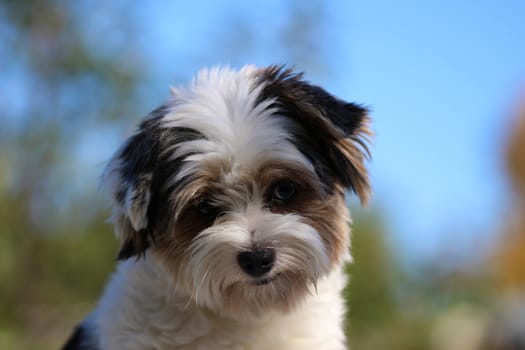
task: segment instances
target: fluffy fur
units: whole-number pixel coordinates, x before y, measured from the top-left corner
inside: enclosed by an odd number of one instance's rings
[[[342,328],[344,304],[340,293],[346,282],[342,269],[349,256],[349,217],[344,202],[344,191],[349,188],[365,203],[369,194],[368,176],[364,163],[367,157],[368,119],[364,108],[335,98],[324,90],[303,80],[302,75],[281,67],[258,68],[247,66],[238,71],[222,68],[200,71],[189,87],[172,89],[172,98],[144,119],[136,131],[116,153],[107,166],[102,177],[102,189],[111,196],[116,233],[121,242],[118,267],[96,309],[76,330],[63,349],[287,349],[345,349],[345,340]]]

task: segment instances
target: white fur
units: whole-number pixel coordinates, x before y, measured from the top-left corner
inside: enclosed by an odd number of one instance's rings
[[[341,327],[344,310],[343,300],[340,293],[346,282],[345,276],[339,268],[318,281],[317,292],[307,297],[297,309],[287,314],[276,312],[270,312],[257,318],[237,319],[224,318],[204,308],[197,307],[192,303],[188,304],[188,295],[179,295],[161,265],[150,256],[136,262],[133,258],[120,264],[116,273],[107,288],[104,296],[95,312],[93,324],[101,340],[101,349],[137,350],[141,349],[174,350],[192,349],[299,350],[345,350],[343,333]]]
[[[173,159],[194,152],[199,152],[187,158],[188,162],[184,170],[179,171],[173,182],[185,177],[195,171],[203,162],[213,159],[226,159],[230,165],[229,171],[234,173],[240,166],[251,169],[267,160],[281,160],[301,164],[313,171],[312,165],[290,142],[289,130],[293,127],[282,118],[275,118],[276,109],[268,108],[273,101],[268,100],[256,105],[256,100],[263,86],[253,88],[254,73],[250,65],[238,72],[222,68],[201,71],[190,88],[174,91],[174,108],[163,119],[165,127],[173,127],[192,128],[207,136],[207,139],[187,142],[166,151],[172,153]]]

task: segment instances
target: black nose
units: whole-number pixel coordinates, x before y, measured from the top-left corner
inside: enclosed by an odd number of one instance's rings
[[[265,274],[271,270],[274,264],[275,258],[275,250],[271,248],[266,248],[264,249],[256,249],[249,251],[245,251],[238,254],[237,259],[238,263],[242,270],[251,276],[255,277],[259,277]]]

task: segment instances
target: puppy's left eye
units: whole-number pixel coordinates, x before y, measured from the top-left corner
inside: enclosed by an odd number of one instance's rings
[[[200,215],[207,218],[213,218],[217,217],[219,213],[219,209],[218,207],[213,205],[209,200],[204,200],[198,204],[196,208]]]
[[[291,181],[287,180],[281,180],[274,186],[273,193],[273,199],[275,199],[281,201],[286,201],[291,199],[294,195],[296,190],[295,186]]]

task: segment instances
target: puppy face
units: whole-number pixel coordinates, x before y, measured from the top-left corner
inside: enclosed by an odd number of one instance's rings
[[[149,115],[108,164],[103,176],[103,188],[113,197],[116,231],[122,242],[119,259],[127,259],[147,252],[166,267],[178,289],[185,291],[193,302],[225,314],[258,314],[265,310],[289,310],[315,285],[316,281],[342,262],[347,253],[349,236],[347,211],[344,202],[344,190],[351,189],[364,203],[369,193],[368,178],[364,163],[368,150],[365,142],[368,134],[366,111],[359,106],[336,99],[325,91],[302,80],[302,76],[280,67],[272,66],[264,69],[245,67],[239,71],[216,69],[200,71],[189,88],[174,89],[172,99]]]

